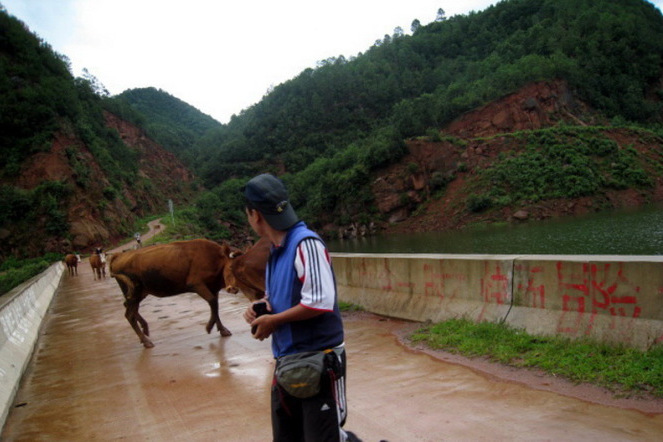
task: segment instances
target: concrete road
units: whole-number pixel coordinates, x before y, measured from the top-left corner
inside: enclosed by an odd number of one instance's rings
[[[270,441],[269,392],[273,363],[268,343],[254,340],[240,315],[249,303],[244,297],[221,292],[220,307],[222,321],[234,334],[222,339],[216,330],[209,335],[203,330],[209,317],[208,305],[195,294],[186,294],[167,299],[148,297],[140,307],[144,317],[148,320],[155,348],[145,350],[125,319],[122,294],[114,279],[94,281],[88,262],[82,262],[77,277],[64,276],[44,324],[35,353],[1,435],[1,441],[84,441],[95,440],[158,441]],[[642,412],[588,402],[504,380],[402,346],[394,333],[406,323],[364,315],[345,317],[349,369],[348,378],[349,417],[346,427],[367,441],[522,440],[579,440],[588,441],[661,440],[663,436],[663,414]]]

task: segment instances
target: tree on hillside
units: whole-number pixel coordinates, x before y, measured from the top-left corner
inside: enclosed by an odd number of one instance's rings
[[[110,94],[104,85],[99,81],[97,77],[90,73],[87,68],[83,68],[83,73],[82,78],[88,82],[89,86],[93,92],[102,97],[108,97]]]

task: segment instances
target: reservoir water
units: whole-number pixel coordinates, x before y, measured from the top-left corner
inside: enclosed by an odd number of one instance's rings
[[[397,235],[379,235],[351,240],[329,240],[328,245],[332,252],[369,253],[440,253],[463,254],[561,254],[582,255],[586,254],[607,255],[663,255],[663,205],[653,205],[636,210],[609,211],[582,216],[491,226],[474,227],[450,232],[434,232]]]

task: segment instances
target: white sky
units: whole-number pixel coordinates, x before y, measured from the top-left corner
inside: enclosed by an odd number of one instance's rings
[[[73,75],[79,76],[85,67],[114,95],[133,88],[156,87],[184,101],[223,123],[261,99],[268,89],[296,76],[307,67],[315,67],[318,61],[342,55],[349,58],[367,50],[386,34],[392,35],[398,25],[409,35],[411,22],[418,18],[423,25],[433,22],[440,7],[449,16],[483,10],[499,0],[412,0],[392,2],[381,0],[337,0],[328,3],[314,0],[0,0],[9,14],[18,18],[57,52],[70,58]],[[661,9],[663,0],[651,1]]]

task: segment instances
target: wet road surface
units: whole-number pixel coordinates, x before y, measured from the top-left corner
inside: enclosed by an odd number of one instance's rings
[[[209,336],[204,329],[209,316],[208,304],[194,293],[161,299],[149,296],[139,309],[148,322],[155,348],[145,350],[124,317],[122,292],[113,278],[95,282],[87,260],[82,261],[77,277],[64,276],[47,316],[37,347],[2,433],[2,441],[80,441],[84,440],[169,441],[270,441],[269,389],[273,364],[268,341],[255,341],[241,315],[249,302],[241,295],[220,294],[220,315],[224,324],[234,335],[223,339],[215,329]],[[648,413],[595,404],[501,380],[399,345],[395,332],[406,323],[363,315],[349,316],[345,320],[348,361],[348,389],[349,415],[346,427],[366,441],[523,440],[596,441],[663,440],[663,414]]]

